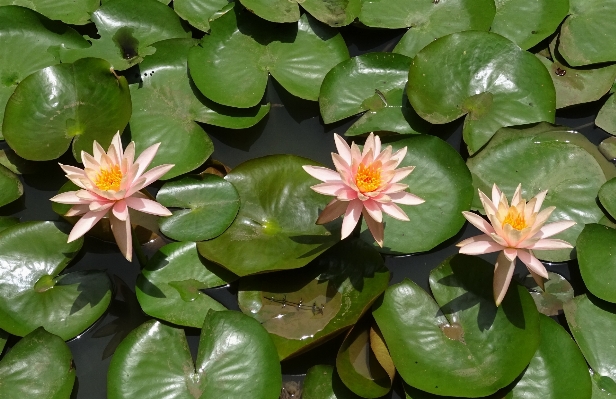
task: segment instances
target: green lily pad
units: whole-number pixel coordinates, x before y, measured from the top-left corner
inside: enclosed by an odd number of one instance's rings
[[[52,21],[45,17],[29,9],[15,6],[0,7],[0,39],[3,43],[0,47],[0,138],[2,138],[1,122],[3,118],[6,103],[20,81],[32,73],[48,66],[54,65],[60,62],[58,51],[61,46],[68,48],[79,48],[88,47],[88,42],[84,39],[73,29],[61,23]]]
[[[420,51],[414,59],[409,74],[408,97],[412,105],[420,116],[432,123],[441,124],[447,123],[467,114],[462,132],[470,153],[476,152],[486,144],[499,128],[543,121],[555,122],[555,89],[548,71],[534,55],[522,50],[514,43],[494,33],[467,31],[449,35],[433,42]]]
[[[12,172],[3,166],[0,165],[0,206],[3,206],[14,201],[23,195],[23,186],[19,178]]]
[[[398,43],[393,51],[412,58],[424,47],[436,39],[450,34],[468,30],[488,31],[493,20],[496,9],[493,1],[487,0],[458,0],[436,1],[411,0],[407,1],[389,0],[364,0],[359,19],[366,26],[382,28],[410,28]]]
[[[209,310],[225,310],[225,307],[199,290],[220,286],[235,280],[237,276],[199,256],[194,242],[178,242],[166,245],[159,250],[149,261],[138,278],[136,286],[136,294],[143,311],[149,315],[179,325],[200,328]]]
[[[523,49],[528,49],[536,45],[554,33],[558,28],[560,24],[569,13],[569,0],[542,0],[536,1],[514,0],[496,0],[496,14],[492,24],[491,31],[499,34],[518,44]]]
[[[345,240],[327,252],[310,266],[297,270],[248,277],[240,280],[238,299],[241,311],[257,319],[270,333],[277,348],[281,360],[309,349],[324,342],[349,327],[355,324],[372,303],[387,287],[390,275],[379,253],[360,240]]]
[[[342,381],[351,391],[365,398],[379,398],[390,392],[393,380],[380,363],[371,348],[371,336],[370,332],[372,320],[372,317],[367,317],[355,325],[346,337],[338,353],[336,360],[336,369]]]
[[[367,53],[342,62],[328,72],[322,84],[319,99],[319,103],[321,114],[325,123],[332,123],[359,114],[364,113],[362,117],[347,130],[346,135],[351,136],[377,131],[388,131],[403,134],[424,133],[428,131],[430,125],[417,115],[409,103],[405,91],[411,59],[403,55],[387,53]]]
[[[487,396],[508,385],[524,370],[531,360],[539,344],[540,337],[539,314],[529,293],[522,286],[512,283],[500,307],[495,307],[492,289],[494,266],[480,258],[460,255],[455,255],[433,270],[430,275],[430,286],[436,302],[420,287],[408,279],[387,289],[382,300],[375,305],[373,314],[387,344],[396,368],[406,383],[427,392],[444,396],[469,397]]]
[[[299,268],[305,265],[339,240],[339,221],[323,225],[315,225],[319,214],[329,202],[329,198],[313,191],[310,187],[319,182],[303,170],[302,165],[319,165],[312,160],[292,155],[272,155],[247,161],[231,171],[225,179],[234,185],[240,196],[241,205],[237,216],[229,228],[222,234],[214,239],[198,243],[199,252],[206,258],[223,266],[239,276],[243,276],[268,271]]]
[[[579,66],[604,62],[616,61],[616,0],[570,0],[569,16],[561,26],[558,50],[571,66]]]
[[[131,100],[126,78],[113,75],[107,60],[88,58],[79,60],[72,64],[62,64],[51,66],[30,75],[18,85],[6,106],[3,127],[3,134],[10,147],[22,158],[39,161],[56,159],[64,153],[72,143],[72,151],[75,159],[81,161],[81,151],[91,152],[93,141],[97,141],[104,147],[109,145],[114,134],[118,131],[122,132],[130,119],[131,109]]]
[[[200,177],[196,176],[187,176],[179,180],[167,183],[157,192],[157,201],[167,207],[182,209],[174,210],[172,216],[159,219],[160,230],[167,236],[177,241],[200,241],[212,239],[223,233],[231,224],[235,218],[240,207],[240,199],[237,191],[232,184],[220,177],[208,173]]]
[[[461,212],[469,209],[473,196],[472,178],[460,155],[447,143],[437,137],[425,135],[418,135],[389,142],[395,151],[407,146],[408,152],[399,167],[416,166],[413,172],[399,183],[409,184],[408,191],[425,200],[422,204],[413,206],[407,205],[399,205],[406,213],[411,221],[400,221],[384,214],[383,219],[385,224],[383,249],[376,246],[364,220],[361,237],[367,242],[373,243],[378,251],[390,254],[404,254],[428,251],[453,236],[461,229],[465,222]]]
[[[570,283],[561,275],[553,272],[548,272],[549,279],[544,284],[543,289],[539,287],[534,279],[530,274],[525,277],[522,282],[524,286],[528,289],[532,296],[539,312],[548,316],[557,316],[563,308],[563,304],[570,300],[574,297],[574,290]]]
[[[614,289],[616,276],[616,260],[614,256],[616,249],[616,229],[596,224],[587,224],[578,239],[577,247],[580,272],[587,288],[594,295],[609,302],[616,303],[616,293]]]
[[[332,67],[349,58],[348,50],[342,36],[333,29],[321,24],[306,14],[301,17],[297,24],[277,25],[262,20],[236,5],[224,14],[211,22],[211,34],[203,38],[201,46],[191,48],[188,58],[189,69],[197,87],[208,98],[220,104],[241,108],[253,107],[259,103],[264,95],[269,73],[290,93],[304,99],[316,101],[324,78]]]
[[[495,182],[510,199],[519,183],[522,183],[522,197],[528,200],[543,190],[548,190],[543,207],[556,206],[555,210],[546,223],[564,220],[574,220],[577,224],[554,237],[568,242],[574,246],[585,224],[598,222],[603,216],[603,212],[597,204],[596,197],[608,174],[614,174],[614,168],[585,137],[566,128],[545,124],[528,127],[501,129],[481,152],[466,162],[473,176],[473,185],[485,193],[490,193]],[[548,251],[534,251],[535,255],[547,261],[566,261],[576,256],[573,248]],[[476,193],[472,204],[474,209],[483,209]],[[592,153],[586,149],[592,147]]]
[[[83,238],[67,244],[68,235],[62,225],[51,222],[24,222],[5,229],[0,235],[0,327],[12,335],[25,336],[40,326],[66,340],[70,339],[78,335],[91,325],[106,311],[111,299],[111,282],[104,271],[83,271],[59,274],[77,254],[83,243]]]
[[[83,25],[90,22],[90,14],[96,10],[100,4],[99,0],[0,0],[0,6],[7,6],[11,5],[25,7],[33,10],[52,20],[58,20],[68,24],[79,25]],[[23,52],[19,52],[20,57],[23,58]]]
[[[576,297],[571,301],[565,304],[564,310],[571,332],[591,369],[593,384],[593,399],[604,398],[609,398],[616,395],[616,342],[613,332],[616,327],[616,305],[601,300],[590,295],[582,295]]]
[[[32,399],[70,399],[75,380],[75,369],[70,349],[62,339],[45,331],[42,327],[33,331],[16,344],[12,349],[0,362],[0,399],[13,399],[17,397]]]
[[[601,142],[598,148],[607,160],[612,161],[616,160],[616,137],[609,137]]]
[[[15,217],[4,216],[0,216],[0,232],[1,232],[9,227],[19,223],[19,218]]]
[[[207,399],[211,398],[230,399],[240,398],[248,393],[251,399],[273,399],[279,395],[282,383],[281,371],[275,348],[265,329],[253,319],[238,312],[230,311],[209,311],[202,329],[196,365],[193,361],[183,330],[171,327],[156,321],[148,321],[130,333],[117,348],[109,368],[107,389],[109,399],[161,399],[161,393],[176,398]]]
[[[9,334],[4,331],[5,330],[0,330],[0,356],[6,344]]]
[[[605,183],[600,189],[598,193],[598,197],[601,204],[613,218],[616,216],[616,178],[612,178]]]
[[[210,31],[210,18],[229,4],[229,0],[174,0],[173,6],[176,13],[183,19],[199,30],[206,32]]]
[[[616,135],[616,94],[612,94],[605,103],[600,110],[597,115],[595,122],[596,126],[600,128],[613,135]]]
[[[191,33],[189,27],[185,26],[177,14],[169,7],[157,0],[115,0],[106,2],[90,16],[96,26],[101,39],[91,40],[92,46],[86,49],[74,50],[61,50],[61,56],[62,62],[73,62],[81,58],[91,57],[102,58],[106,60],[117,70],[124,70],[141,62],[145,56],[153,54],[156,50],[150,45],[160,41],[173,38],[191,38]]]
[[[334,27],[338,27],[347,25],[354,21],[359,14],[362,6],[362,0],[329,0],[325,1],[319,0],[239,0],[245,7],[258,16],[266,20],[277,23],[294,22],[300,20],[300,8],[298,4],[315,18],[324,23]]]
[[[304,382],[304,387],[302,393],[302,399],[359,399],[361,398],[348,389],[341,380],[333,366],[326,365],[317,365],[310,368],[307,373]]]

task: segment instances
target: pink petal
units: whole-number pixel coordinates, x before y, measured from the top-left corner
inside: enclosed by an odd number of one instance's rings
[[[73,174],[80,175],[84,177],[85,177],[85,175],[83,169],[68,165],[64,165],[60,163],[59,164],[59,165],[63,171],[67,174]]]
[[[81,198],[76,195],[77,191],[71,191],[67,192],[61,193],[49,199],[54,202],[68,204],[88,204],[90,201]]]
[[[164,175],[170,170],[172,169],[174,165],[168,164],[164,164],[153,168],[144,174],[136,181],[134,183],[127,192],[125,196],[127,197],[132,196],[136,192],[146,187]]]
[[[545,198],[547,194],[547,190],[541,192],[535,196],[536,200],[535,206],[534,208],[534,212],[539,212],[539,211],[541,208]]]
[[[350,165],[352,164],[351,150],[347,142],[339,135],[335,133],[334,134],[334,139],[335,143],[338,153],[347,164]]]
[[[383,164],[391,160],[392,147],[391,146],[387,146],[381,153],[375,151],[375,155],[379,155],[375,157],[374,162],[378,162],[379,161]],[[380,138],[379,140],[379,148],[380,146]]]
[[[126,164],[126,169],[123,170],[123,173],[125,173],[132,167],[134,163],[135,151],[135,144],[132,140],[127,146],[124,152],[123,156],[123,160]]]
[[[494,183],[492,189],[492,201],[491,199],[492,204],[494,207],[495,208],[497,207],[502,195],[502,192],[498,186]]]
[[[508,288],[510,284],[515,266],[515,262],[508,259],[502,251],[498,257],[495,266],[493,285],[493,292],[496,306],[500,306],[506,294]]]
[[[469,244],[467,244],[460,248],[459,252],[463,254],[472,255],[477,255],[490,253],[500,251],[504,249],[503,246],[495,242],[491,238],[484,240],[478,240]]]
[[[135,178],[139,178],[147,168],[150,164],[155,156],[160,145],[160,143],[156,143],[143,151],[139,156],[135,162],[135,164],[138,164],[138,171]]]
[[[505,248],[503,251],[503,253],[507,259],[511,261],[511,262],[515,261],[515,260],[517,256],[517,249],[513,248]]]
[[[466,211],[463,211],[463,216],[473,225],[486,234],[490,234],[494,233],[493,227],[484,219],[480,216],[474,213]]]
[[[405,212],[397,205],[393,202],[389,202],[385,203],[381,203],[381,210],[383,211],[392,217],[399,220],[404,221],[409,221],[409,219]]]
[[[365,163],[371,163],[374,161],[375,149],[375,137],[373,133],[370,133],[365,142],[365,144],[363,148],[362,157],[362,161],[368,161]],[[370,156],[371,157],[367,158],[366,157],[370,152]]]
[[[569,221],[562,221],[548,224],[543,226],[535,236],[535,238],[547,238],[559,233],[575,225],[577,222]]]
[[[380,136],[376,135],[375,134],[374,141],[374,154],[377,155],[381,153],[381,141]],[[391,147],[390,145],[389,147]]]
[[[344,190],[348,188],[344,183],[340,182],[328,182],[319,184],[310,187],[311,189],[320,194],[332,196],[337,196],[339,191]]]
[[[474,242],[483,241],[490,241],[491,239],[489,235],[484,234],[480,235],[479,235],[468,238],[455,245],[458,247],[462,247]]]
[[[478,188],[478,193],[480,200],[482,203],[484,209],[487,214],[492,213],[494,214],[497,213],[497,208],[495,204],[480,190]]]
[[[521,182],[517,187],[512,198],[511,202],[511,206],[517,206],[521,199]]]
[[[407,147],[405,146],[392,155],[392,159],[396,160],[395,168],[396,167],[398,167],[405,157],[407,152]]]
[[[328,223],[336,219],[345,213],[348,204],[346,202],[340,201],[334,198],[323,210],[315,223],[319,225],[323,224]]]
[[[351,151],[352,163],[348,166],[358,165],[362,158],[361,152],[355,142],[352,142],[351,147]]]
[[[117,201],[113,207],[112,211],[114,216],[121,221],[126,221],[126,220],[128,216],[128,207],[125,200],[119,200],[121,201]]]
[[[347,173],[349,176],[351,172],[350,167],[343,158],[339,155],[335,153],[331,153],[332,159],[335,167],[339,173]]]
[[[107,212],[106,209],[102,211],[96,212],[92,211],[88,212],[77,221],[70,233],[68,239],[69,243],[81,237],[91,229],[100,219],[104,217]]]
[[[100,169],[100,163],[89,154],[82,150],[81,155],[82,162],[84,165],[84,170],[87,169],[97,170]]]
[[[530,273],[534,280],[537,284],[542,290],[545,290],[544,283],[544,278],[539,275],[535,273],[531,270],[529,270]]]
[[[348,237],[353,231],[359,220],[363,206],[362,201],[358,200],[350,201],[347,207],[343,221],[341,232],[341,239]]]
[[[540,240],[531,245],[528,246],[527,249],[540,250],[550,250],[563,249],[574,248],[571,244],[565,241],[557,239],[540,239]]]
[[[89,203],[89,207],[90,211],[96,211],[94,212],[102,211],[106,211],[113,207],[114,203],[115,202],[105,202],[93,201]]]
[[[391,183],[387,185],[380,191],[386,194],[396,193],[401,192],[407,189],[409,185],[397,183]],[[376,193],[374,194],[378,194],[380,193]]]
[[[110,219],[112,232],[120,251],[126,259],[130,262],[132,262],[132,233],[130,221],[130,216],[124,221],[120,220],[111,215]]]
[[[399,192],[397,193],[388,194],[389,198],[394,202],[399,204],[408,205],[419,205],[425,202],[425,200],[415,195],[408,192]]]
[[[323,167],[306,165],[302,166],[305,171],[313,177],[319,180],[324,181],[341,181],[341,177],[339,173],[330,169]]]
[[[347,187],[346,189],[342,190],[337,193],[337,199],[341,201],[350,201],[358,198],[358,192]]]
[[[380,223],[375,220],[366,212],[362,211],[365,220],[370,232],[377,243],[381,247],[383,247],[384,231],[384,224]]]
[[[395,170],[394,174],[390,181],[392,183],[396,183],[402,180],[408,176],[415,168],[415,166],[410,166],[401,168]]]
[[[167,208],[155,201],[146,198],[132,197],[126,197],[124,200],[129,207],[138,211],[150,214],[161,216],[168,216],[173,215]]]
[[[110,146],[108,150],[108,155],[116,164],[120,164],[123,157],[122,143],[119,131],[113,136]]]
[[[380,207],[378,203],[372,200],[367,200],[363,202],[363,203],[366,213],[369,214],[374,221],[378,223],[382,223],[382,212]]]
[[[86,213],[90,211],[89,206],[86,204],[77,204],[79,205],[75,205],[64,215],[68,217],[81,215]]]
[[[544,278],[548,278],[548,274],[546,269],[544,265],[535,257],[528,251],[520,250],[518,252],[518,256],[522,262],[526,265],[529,270],[535,273]]]

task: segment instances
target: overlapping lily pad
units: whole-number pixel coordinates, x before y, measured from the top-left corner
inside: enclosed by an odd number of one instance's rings
[[[316,101],[324,78],[328,71],[340,62],[349,58],[348,50],[342,36],[334,30],[321,24],[306,14],[301,17],[297,24],[277,25],[260,19],[241,7],[237,6],[231,8],[224,14],[211,22],[211,34],[203,38],[201,46],[192,48],[189,53],[188,63],[194,83],[206,97],[220,104],[242,108],[253,107],[261,101],[266,87],[269,73],[290,93],[301,98]]]
[[[273,155],[247,161],[231,171],[225,179],[234,185],[240,196],[241,204],[237,217],[228,229],[221,235],[211,240],[198,243],[199,252],[206,258],[221,265],[240,276],[275,270],[292,269],[304,266],[339,240],[339,222],[322,225],[315,224],[319,214],[330,200],[325,196],[315,193],[310,187],[318,182],[303,170],[302,165],[319,165],[308,159],[291,155]]]
[[[282,382],[280,367],[275,348],[265,329],[253,319],[238,312],[229,311],[209,312],[203,325],[196,364],[192,358],[183,330],[171,327],[156,321],[148,321],[130,333],[118,347],[110,365],[108,377],[108,399],[160,399],[163,392],[170,397],[204,399],[234,399],[249,395],[251,399],[273,399],[279,395]]]
[[[113,74],[107,61],[100,59],[88,58],[79,60],[72,64],[62,64],[48,67],[30,75],[19,84],[10,98],[6,107],[3,125],[3,134],[10,147],[22,158],[39,161],[55,159],[62,155],[72,143],[72,153],[77,160],[81,159],[81,151],[92,152],[92,141],[97,141],[105,147],[109,145],[114,134],[118,131],[122,132],[130,119],[131,111],[131,99],[126,79]]]
[[[191,38],[190,28],[185,26],[175,12],[169,7],[157,0],[115,0],[106,2],[92,14],[91,19],[95,23],[100,39],[91,39],[92,46],[86,49],[78,50],[61,50],[62,62],[73,62],[78,59],[88,57],[104,58],[117,70],[124,70],[142,61],[145,56],[153,54],[156,50],[150,45],[160,41],[173,38]]]
[[[3,166],[0,165],[0,206],[2,206],[12,202],[19,198],[23,193],[23,186],[21,182],[17,176],[12,172]]]
[[[478,397],[490,395],[511,383],[529,364],[539,344],[540,337],[539,314],[531,297],[524,287],[512,283],[500,307],[495,307],[492,290],[494,266],[476,257],[457,255],[446,261],[430,273],[430,286],[435,300],[412,281],[406,280],[387,289],[382,301],[376,304],[373,314],[382,332],[397,370],[408,384],[429,393],[462,397]]]
[[[1,355],[5,345],[9,336],[10,335],[3,330],[0,330],[0,355]]]
[[[492,32],[497,33],[509,39],[517,44],[523,49],[528,49],[534,46],[554,33],[569,12],[569,0],[540,0],[536,1],[516,0],[511,0],[505,1],[501,0],[496,2],[496,14],[491,29]]]
[[[31,399],[70,399],[75,380],[75,369],[71,352],[69,348],[61,338],[49,333],[42,328],[39,328],[29,334],[16,344],[12,349],[0,362],[0,378],[1,384],[0,399],[26,398]]]
[[[407,89],[409,101],[420,116],[432,123],[444,124],[466,115],[463,132],[464,140],[471,154],[483,147],[499,128],[543,121],[554,122],[555,114],[555,89],[548,71],[534,55],[522,50],[514,43],[494,33],[467,31],[449,35],[434,41],[417,54],[410,69]]]
[[[306,375],[302,396],[303,399],[359,399],[361,398],[348,389],[341,380],[334,367],[327,365],[316,365],[309,369]]]
[[[415,166],[414,172],[400,182],[409,185],[408,191],[426,200],[423,204],[413,206],[407,205],[399,205],[406,213],[411,221],[400,221],[387,215],[382,216],[385,224],[383,248],[375,246],[381,252],[393,254],[404,254],[428,251],[457,233],[466,222],[461,212],[469,209],[473,195],[472,178],[460,155],[448,144],[437,137],[425,135],[418,135],[389,142],[395,151],[407,145],[408,151],[400,166]],[[361,236],[366,242],[375,243],[364,221]]]
[[[322,22],[334,27],[344,26],[350,24],[358,15],[362,6],[362,0],[327,0],[329,1],[315,0],[240,0],[245,7],[258,16],[269,21],[278,23],[295,22],[300,19],[300,8],[298,4],[315,18]]]
[[[569,16],[562,25],[561,30],[558,49],[569,64],[573,66],[578,66],[612,61],[616,61],[616,0],[570,0]]]
[[[327,73],[323,82],[319,98],[320,111],[325,123],[332,123],[359,114],[364,113],[362,117],[347,130],[346,135],[351,136],[377,131],[389,131],[403,134],[424,133],[428,131],[430,125],[419,117],[410,105],[405,91],[411,59],[402,55],[387,53],[368,53],[340,63]]]
[[[486,193],[490,193],[495,182],[510,199],[518,184],[522,184],[522,196],[528,200],[543,190],[548,190],[543,208],[555,205],[556,209],[548,220],[548,223],[563,220],[572,220],[578,224],[553,237],[565,240],[575,246],[577,239],[585,224],[598,222],[603,216],[603,212],[597,204],[596,198],[600,188],[607,178],[611,178],[616,170],[585,137],[566,128],[545,124],[540,124],[530,127],[501,129],[484,149],[474,157],[466,161],[473,176],[473,185]],[[573,249],[546,251],[535,251],[535,255],[542,259],[550,261],[564,261],[576,256]],[[479,210],[483,209],[476,193],[472,206]]]
[[[59,51],[60,47],[71,48],[79,48],[88,47],[88,42],[84,39],[73,29],[59,22],[54,22],[39,14],[26,8],[14,6],[0,7],[0,40],[2,44],[0,48],[0,138],[2,138],[1,124],[6,104],[18,83],[35,71],[60,62]]]
[[[149,315],[179,325],[200,328],[209,310],[222,310],[226,308],[200,290],[224,285],[236,279],[235,275],[199,256],[194,242],[178,242],[166,245],[159,250],[149,261],[138,278],[136,288],[136,294],[143,311]]]
[[[79,25],[87,24],[90,20],[90,14],[96,10],[100,4],[99,0],[0,0],[0,6],[5,6],[12,5],[26,7],[39,13],[52,20],[59,20],[68,24]]]
[[[276,345],[281,360],[317,345],[331,338],[357,322],[361,316],[385,289],[389,281],[389,274],[379,253],[360,240],[345,240],[319,258],[312,264],[302,269],[271,274],[252,276],[240,280],[238,302],[243,312],[257,319],[270,333]]]
[[[616,229],[597,224],[587,224],[579,237],[577,247],[580,272],[586,286],[591,293],[604,300],[611,302],[616,302],[616,261],[614,254],[616,250]]]
[[[571,285],[562,275],[552,272],[548,272],[549,279],[545,281],[543,289],[539,287],[534,279],[530,274],[525,277],[523,281],[523,285],[528,288],[540,313],[550,316],[555,316],[559,314],[563,308],[563,304],[574,298],[574,291]]]
[[[77,336],[97,320],[106,311],[111,299],[111,283],[105,272],[91,270],[59,274],[77,254],[83,243],[82,239],[67,243],[68,237],[65,226],[51,222],[24,222],[5,229],[0,235],[0,328],[14,335],[25,336],[40,326],[66,340]]]
[[[607,132],[613,135],[616,135],[616,95],[612,94],[600,110],[595,121],[596,125]]]
[[[616,395],[616,341],[613,332],[616,327],[616,305],[601,300],[590,295],[581,295],[566,303],[564,308],[568,324],[573,335],[587,362],[590,366],[593,383],[593,398],[609,398]]]
[[[209,20],[219,11],[229,4],[229,0],[174,0],[173,7],[176,13],[183,19],[189,22],[193,26],[198,29],[206,32],[210,30],[210,25]]]
[[[220,177],[208,173],[200,177],[194,176],[187,176],[179,180],[167,183],[157,192],[157,201],[167,207],[182,209],[173,211],[173,215],[159,220],[160,228],[165,235],[179,241],[200,241],[212,239],[223,233],[231,224],[234,220],[240,207],[240,199],[237,191],[231,183]]]

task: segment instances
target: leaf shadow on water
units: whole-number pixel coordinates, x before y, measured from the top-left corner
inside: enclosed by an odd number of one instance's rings
[[[69,273],[65,275],[61,275],[56,285],[58,287],[64,286],[77,285],[76,289],[79,293],[72,306],[70,312],[70,316],[80,311],[88,305],[92,308],[99,304],[108,292],[109,285],[104,284],[107,279],[106,273],[101,271],[90,270],[88,271],[81,271]],[[99,280],[96,285],[92,286],[92,280]]]

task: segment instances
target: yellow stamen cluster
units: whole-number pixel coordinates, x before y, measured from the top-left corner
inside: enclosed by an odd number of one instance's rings
[[[114,165],[108,169],[101,169],[98,174],[96,178],[95,184],[100,190],[107,191],[119,191],[123,175],[118,165]]]
[[[522,230],[527,227],[527,224],[524,217],[523,213],[518,212],[517,207],[510,207],[507,215],[503,221],[503,225],[507,224],[511,225],[514,229],[518,230]]]
[[[370,192],[374,191],[380,187],[381,183],[381,166],[380,162],[376,162],[371,164],[367,167],[362,164],[359,165],[356,176],[356,184],[359,190],[363,193]]]

